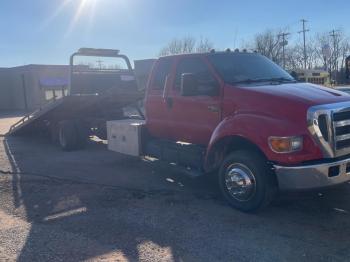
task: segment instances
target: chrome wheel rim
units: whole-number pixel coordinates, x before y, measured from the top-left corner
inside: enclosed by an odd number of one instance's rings
[[[254,175],[248,167],[242,164],[238,163],[234,163],[229,166],[226,170],[225,177],[225,185],[228,192],[234,199],[242,202],[250,200],[255,194],[256,190],[256,180]]]

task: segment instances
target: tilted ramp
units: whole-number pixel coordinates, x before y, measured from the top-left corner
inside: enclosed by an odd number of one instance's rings
[[[50,122],[57,122],[68,119],[93,118],[105,117],[109,118],[113,118],[113,112],[119,112],[123,108],[135,104],[144,97],[144,93],[134,89],[129,90],[123,89],[111,89],[102,95],[95,94],[91,95],[71,95],[51,102],[39,109],[25,116],[11,127],[7,135],[18,135],[28,133],[38,132]]]

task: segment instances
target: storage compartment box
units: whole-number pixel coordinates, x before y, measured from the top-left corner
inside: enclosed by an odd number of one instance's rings
[[[134,156],[141,156],[142,143],[141,138],[142,133],[142,129],[145,124],[145,120],[138,120],[129,119],[125,120],[107,121],[108,149],[112,151],[118,152],[124,154]]]

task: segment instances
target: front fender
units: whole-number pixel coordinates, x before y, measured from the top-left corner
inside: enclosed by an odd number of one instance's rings
[[[322,158],[322,153],[318,147],[311,138],[307,130],[307,123],[294,123],[284,119],[279,119],[272,116],[261,113],[256,113],[246,112],[227,117],[220,123],[214,131],[210,140],[207,151],[206,160],[207,161],[210,154],[218,143],[224,139],[231,137],[238,137],[248,141],[258,147],[268,160],[285,164],[291,164],[314,159]],[[304,146],[302,151],[286,154],[279,154],[272,151],[268,144],[268,138],[271,136],[297,136],[303,136],[304,140]]]

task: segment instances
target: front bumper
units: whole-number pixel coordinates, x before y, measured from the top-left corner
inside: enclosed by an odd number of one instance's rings
[[[349,158],[329,163],[314,164],[310,165],[296,166],[290,167],[286,166],[274,165],[275,171],[279,185],[280,190],[292,190],[313,189],[332,186],[334,185],[341,184],[345,182],[350,181],[350,156]]]

